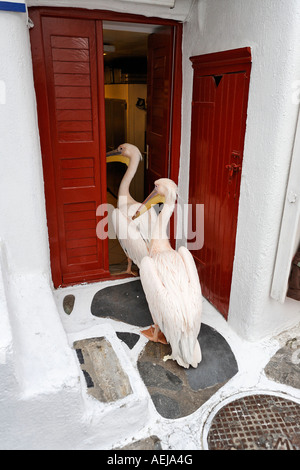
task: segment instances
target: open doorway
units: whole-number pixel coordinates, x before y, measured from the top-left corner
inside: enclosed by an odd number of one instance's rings
[[[41,143],[52,278],[55,287],[110,278],[115,274],[109,270],[108,239],[99,235],[98,228],[101,220],[97,209],[107,202],[107,180],[116,196],[119,183],[113,184],[109,174],[106,179],[107,166],[105,156],[110,147],[106,148],[105,87],[113,89],[119,85],[130,85],[146,87],[147,95],[145,106],[140,90],[134,95],[133,108],[138,115],[137,123],[146,122],[146,129],[141,134],[142,142],[136,141],[128,133],[136,128],[129,118],[130,104],[127,98],[124,111],[126,123],[124,132],[125,136],[108,145],[116,146],[125,141],[130,141],[139,147],[145,158],[139,169],[145,176],[137,177],[130,190],[136,199],[142,201],[144,194],[149,192],[155,179],[168,176],[177,182],[178,178],[180,147],[182,77],[181,58],[182,24],[170,20],[147,18],[110,12],[73,9],[39,7],[30,9],[30,16],[35,26],[30,31],[33,65]],[[108,68],[113,68],[113,83],[105,83],[103,60],[106,66],[114,45],[109,43],[109,22],[113,23],[111,30],[114,37],[123,34],[120,42],[123,46],[123,64],[114,62],[113,67],[106,68],[106,74],[112,73]],[[143,43],[144,39],[143,54],[133,53],[135,41],[137,47]],[[138,75],[131,67],[138,64]],[[121,83],[115,84],[118,72]],[[113,112],[114,122],[120,113]],[[133,42],[124,39],[125,32]],[[134,28],[146,27],[143,32]],[[119,180],[123,176],[120,168]],[[123,21],[126,27],[121,30]],[[147,83],[145,81],[145,63]],[[114,167],[114,174],[119,172]]]
[[[147,108],[149,94],[148,83],[148,57],[149,37],[159,33],[161,29],[166,29],[161,26],[144,24],[103,21],[103,45],[105,93],[106,145],[106,151],[113,150],[123,143],[128,142],[138,147],[143,157],[135,176],[130,186],[130,193],[135,200],[142,202],[148,190],[147,185],[148,155],[147,129],[149,116]],[[116,208],[119,185],[126,170],[125,164],[113,162],[107,165],[107,202]],[[109,267],[111,275],[126,271],[127,265],[127,258],[116,238],[109,238]],[[133,265],[133,271],[138,268]]]

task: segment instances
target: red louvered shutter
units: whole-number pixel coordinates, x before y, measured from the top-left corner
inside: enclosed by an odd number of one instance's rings
[[[41,16],[40,31],[42,40],[40,44],[34,41],[33,56],[44,166],[45,186],[53,279],[55,286],[97,279],[108,275],[108,257],[107,240],[98,240],[96,233],[96,208],[106,200],[106,174],[105,153],[104,102],[102,93],[103,81],[102,62],[96,58],[98,53],[102,61],[102,26],[100,21],[50,17]],[[42,109],[44,99],[41,95],[43,83],[47,91],[47,109]],[[45,68],[44,73],[38,70],[39,59],[43,60]]]

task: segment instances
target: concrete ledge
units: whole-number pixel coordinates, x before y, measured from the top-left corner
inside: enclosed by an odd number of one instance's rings
[[[10,276],[8,282],[8,303],[13,340],[14,358],[17,378],[19,383],[21,396],[27,398],[41,394],[56,392],[65,387],[79,389],[78,380],[78,372],[74,358],[68,344],[67,339],[60,320],[47,277],[40,273],[30,273],[32,274]]]
[[[3,243],[0,238],[0,322],[1,326],[0,331],[0,365],[7,363],[8,359],[8,355],[11,355],[12,349],[12,333],[9,319],[9,315],[7,301],[7,289],[5,275],[6,257],[5,259],[4,247]]]

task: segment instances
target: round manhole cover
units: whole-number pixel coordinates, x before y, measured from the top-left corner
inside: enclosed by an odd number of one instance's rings
[[[209,450],[300,450],[300,405],[295,402],[278,396],[260,394],[256,395],[249,395],[231,402],[219,410],[213,419],[208,433],[207,442]]]

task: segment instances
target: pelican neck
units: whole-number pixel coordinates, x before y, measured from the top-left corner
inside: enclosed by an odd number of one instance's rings
[[[151,250],[150,248],[151,253],[160,251],[164,251],[166,249],[172,249],[170,244],[169,239],[167,232],[168,225],[173,212],[175,207],[175,200],[168,198],[165,202],[163,208],[160,213],[157,219],[153,233],[151,241]]]
[[[118,197],[131,197],[130,194],[129,190],[131,182],[137,170],[139,163],[139,158],[137,158],[131,157],[129,163],[128,167],[124,175],[120,184],[118,195]]]

